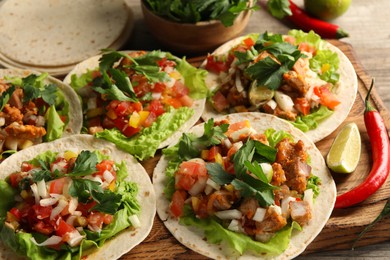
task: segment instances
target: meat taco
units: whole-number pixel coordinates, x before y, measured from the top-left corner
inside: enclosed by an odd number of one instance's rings
[[[29,148],[7,158],[0,166],[0,194],[2,199],[0,205],[0,259],[28,258],[33,259],[117,259],[144,240],[150,231],[152,226],[156,207],[155,195],[150,178],[142,166],[130,155],[118,149],[112,144],[104,140],[98,140],[89,135],[76,135]]]
[[[230,114],[193,127],[188,134],[183,134],[178,143],[163,150],[163,156],[154,170],[153,183],[157,198],[157,213],[165,225],[180,243],[201,254],[216,259],[278,258],[282,259],[295,257],[305,250],[306,246],[319,234],[330,216],[336,197],[336,186],[325,164],[323,157],[312,141],[292,125],[274,116],[262,113],[254,112]]]
[[[77,94],[71,87],[52,77],[45,73],[41,74],[33,71],[25,70],[1,69],[0,75],[0,158],[6,157],[7,155],[39,143],[52,141],[59,138],[81,132],[82,120],[81,106]]]
[[[158,149],[166,146],[195,124],[203,112],[205,100],[208,90],[205,83],[206,71],[193,67],[184,59],[180,59],[168,53],[159,51],[146,52],[142,51],[125,51],[121,52],[109,52],[102,55],[93,57],[81,63],[63,80],[72,86],[82,98],[84,117],[85,132],[114,143],[120,148],[128,152],[140,160],[152,157]]]
[[[207,84],[212,94],[206,105],[202,118],[207,120],[220,114],[251,111],[268,113],[287,120],[306,133],[312,141],[317,142],[331,133],[344,121],[353,105],[357,91],[357,78],[353,66],[346,56],[336,47],[322,39],[312,31],[308,33],[296,30],[291,30],[288,35],[273,34],[267,33],[246,35],[228,42],[220,47],[207,57],[203,65],[209,72]]]

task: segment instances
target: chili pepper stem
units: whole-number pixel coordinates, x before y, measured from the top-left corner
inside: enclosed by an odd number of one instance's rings
[[[369,101],[369,98],[375,82],[375,81],[374,77],[371,82],[371,84],[365,99],[365,112],[372,111],[376,111],[376,110],[371,104]]]

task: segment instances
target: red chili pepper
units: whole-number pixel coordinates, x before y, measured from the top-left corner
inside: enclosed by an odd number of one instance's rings
[[[292,16],[287,16],[289,20],[297,26],[304,31],[308,31],[312,30],[324,38],[335,38],[339,39],[340,38],[347,37],[348,33],[344,31],[337,25],[333,24],[314,18],[310,16],[296,5],[290,0],[289,1],[290,5],[290,9],[292,13]]]
[[[371,141],[373,166],[369,174],[363,183],[351,190],[341,195],[337,196],[335,206],[335,208],[345,208],[361,202],[376,192],[384,183],[389,175],[390,167],[390,149],[389,138],[386,127],[382,118],[378,111],[371,106],[368,99],[374,84],[374,80],[373,80],[365,100],[365,107],[364,120],[370,142]]]

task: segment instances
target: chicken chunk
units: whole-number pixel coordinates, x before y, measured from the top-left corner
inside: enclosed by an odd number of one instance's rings
[[[9,124],[5,129],[5,130],[9,136],[11,136],[15,137],[19,139],[32,139],[39,138],[43,137],[46,133],[46,131],[44,127],[39,127],[31,125],[22,125],[16,122]]]
[[[291,203],[290,201],[291,217],[292,219],[297,222],[302,226],[308,223],[312,216],[311,211],[311,209],[309,203],[306,201],[292,201]]]
[[[308,90],[310,86],[308,85],[303,76],[292,70],[293,71],[289,71],[283,74],[283,78],[286,84],[291,87],[296,91],[303,97]]]

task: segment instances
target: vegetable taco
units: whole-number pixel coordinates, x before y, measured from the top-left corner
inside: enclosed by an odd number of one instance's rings
[[[116,259],[140,243],[150,232],[155,214],[156,204],[155,194],[149,176],[141,165],[130,155],[118,149],[112,144],[104,140],[98,140],[89,135],[76,135],[26,149],[6,159],[0,166],[0,193],[2,199],[0,205],[0,259],[14,259],[18,256],[33,259]]]
[[[263,112],[274,115],[287,120],[306,133],[313,142],[317,142],[331,133],[344,121],[353,105],[357,91],[357,78],[353,67],[349,60],[338,48],[323,40],[312,31],[308,33],[296,30],[291,30],[288,35],[272,34],[268,33],[260,34],[252,34],[240,37],[226,43],[210,54],[202,65],[210,72],[206,81],[212,94],[207,103],[202,118],[207,120],[221,114],[240,112]]]
[[[176,145],[164,149],[162,157],[154,170],[153,183],[157,198],[157,213],[171,233],[183,244],[196,252],[215,259],[236,258],[244,259],[256,257],[265,258],[292,258],[304,251],[306,247],[321,231],[331,214],[336,197],[336,186],[326,166],[322,155],[309,138],[290,124],[274,116],[253,111],[252,113],[236,113],[210,120],[194,127],[188,133],[183,135]]]
[[[84,117],[84,131],[98,138],[108,140],[140,160],[152,157],[158,149],[166,146],[197,122],[203,112],[205,100],[208,90],[205,83],[206,71],[192,66],[184,59],[180,59],[168,53],[159,51],[146,52],[142,51],[124,51],[122,52],[109,52],[102,55],[93,57],[79,64],[64,80],[72,86],[82,98]]]
[[[0,159],[15,152],[39,143],[52,141],[56,139],[74,134],[80,133],[82,125],[82,119],[81,106],[77,94],[71,87],[52,77],[45,73],[42,74],[28,70],[6,69],[1,69],[0,75]]]

